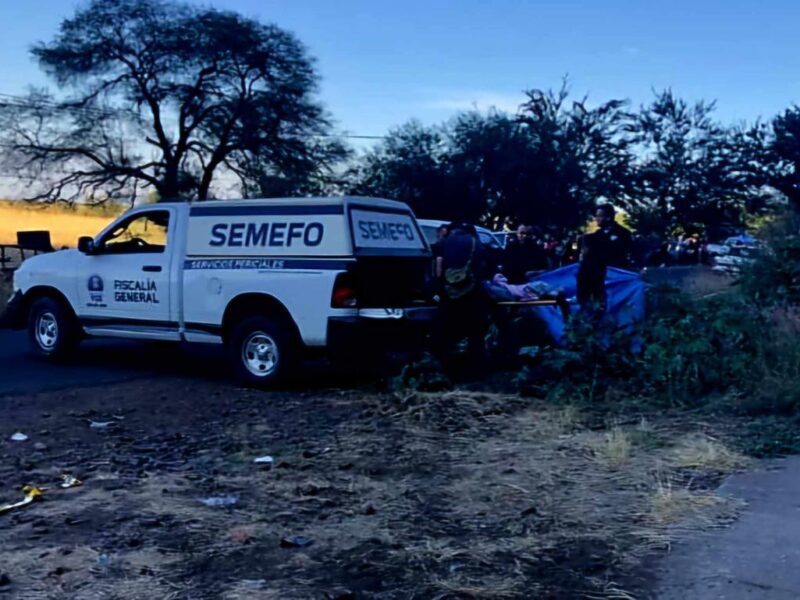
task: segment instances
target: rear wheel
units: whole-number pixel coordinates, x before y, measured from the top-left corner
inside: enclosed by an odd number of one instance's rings
[[[260,387],[268,387],[285,380],[295,369],[299,360],[298,344],[289,326],[281,319],[263,316],[252,316],[243,319],[233,326],[227,338],[228,354],[238,379],[249,385]]]
[[[68,355],[76,349],[80,341],[80,334],[77,323],[73,315],[61,302],[49,297],[45,297],[37,300],[33,303],[29,312],[28,327],[29,340],[35,353],[46,358],[59,359]]]

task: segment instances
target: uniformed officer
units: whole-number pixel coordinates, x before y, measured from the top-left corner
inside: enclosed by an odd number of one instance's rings
[[[583,236],[580,262],[577,278],[577,292],[578,302],[584,310],[595,315],[604,313],[606,303],[605,282],[608,266],[629,269],[632,236],[629,230],[615,222],[615,208],[609,204],[602,204],[597,207],[595,218],[598,228],[596,232]]]

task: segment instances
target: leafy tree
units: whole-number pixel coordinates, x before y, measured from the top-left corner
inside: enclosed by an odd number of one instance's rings
[[[637,188],[630,201],[630,209],[635,223],[642,229],[663,232],[669,229],[679,229],[685,231],[704,230],[713,238],[717,238],[741,226],[748,201],[761,194],[759,187],[763,180],[757,166],[762,142],[757,129],[738,130],[722,126],[713,119],[715,104],[701,101],[692,105],[674,95],[670,89],[658,94],[651,104],[642,108],[636,116],[634,129],[637,143]]]
[[[352,191],[398,198],[411,204],[419,215],[448,219],[465,218],[495,226],[509,219],[565,231],[579,229],[597,202],[610,202],[627,209],[640,233],[661,235],[670,231],[704,231],[716,239],[743,225],[745,214],[767,210],[773,201],[768,185],[800,195],[800,110],[788,112],[774,123],[774,136],[762,122],[748,127],[725,127],[713,120],[714,103],[699,102],[691,105],[668,90],[658,94],[652,103],[631,114],[624,101],[612,100],[592,107],[586,99],[570,101],[566,84],[557,91],[529,90],[517,114],[465,112],[439,127],[426,127],[413,122],[396,130],[351,171]]]
[[[629,127],[630,117],[625,108],[626,102],[619,100],[610,100],[590,109],[587,97],[567,105],[568,95],[566,81],[558,92],[535,90],[526,92],[528,100],[521,108],[518,120],[530,149],[521,175],[526,181],[522,192],[513,203],[513,212],[528,221],[573,230],[584,224],[587,216],[598,202],[624,203],[628,196],[632,179]]]
[[[772,124],[773,136],[768,145],[769,155],[766,162],[770,167],[770,183],[788,198],[795,209],[800,211],[800,107],[792,106],[774,119]]]
[[[54,40],[36,45],[32,52],[42,69],[69,95],[61,100],[42,93],[32,94],[25,102],[8,104],[2,112],[5,142],[18,169],[29,175],[56,173],[49,186],[34,197],[47,200],[112,197],[129,194],[133,185],[155,188],[161,198],[209,198],[215,177],[225,170],[237,177],[246,193],[299,192],[324,176],[327,168],[346,153],[337,141],[325,141],[331,132],[328,118],[314,98],[318,77],[303,45],[291,34],[271,24],[263,24],[233,12],[194,7],[169,0],[94,0],[63,22]]]
[[[414,122],[392,132],[384,143],[365,156],[354,173],[354,191],[395,197],[411,204],[419,215],[453,219],[468,219],[496,226],[508,218],[560,229],[573,229],[583,224],[594,203],[601,199],[614,202],[622,201],[629,187],[631,158],[626,130],[627,116],[621,101],[612,101],[590,109],[583,100],[566,107],[567,89],[563,87],[559,92],[530,91],[518,114],[512,115],[496,111],[462,113],[441,127],[427,128]]]
[[[496,225],[509,215],[520,173],[527,151],[526,140],[518,134],[518,126],[513,118],[506,114],[494,111],[487,114],[475,112],[464,113],[454,119],[447,127],[447,156],[445,162],[449,191],[453,197],[450,201],[451,206],[462,206],[459,217],[475,221],[482,220],[488,225]]]
[[[447,154],[444,128],[427,127],[416,121],[411,121],[390,131],[384,140],[373,149],[365,153],[349,173],[350,183],[348,191],[355,194],[392,198],[408,203],[419,217],[450,219],[459,215],[458,205],[451,203],[446,166]]]

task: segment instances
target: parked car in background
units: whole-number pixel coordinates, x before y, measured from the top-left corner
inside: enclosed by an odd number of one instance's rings
[[[714,271],[733,274],[738,274],[742,268],[750,264],[764,252],[764,244],[760,241],[747,234],[727,238],[723,244],[708,244],[708,252],[712,259]]]
[[[502,259],[503,245],[493,232],[485,228],[479,226],[475,226],[479,240],[486,252],[493,267],[499,265]],[[429,244],[432,245],[437,242],[437,230],[443,225],[448,225],[450,221],[426,219],[418,219],[417,222]]]
[[[437,230],[443,225],[448,225],[450,221],[426,219],[418,219],[417,221],[425,236],[429,244],[434,244],[437,240]],[[480,241],[484,246],[490,249],[500,251],[504,246],[502,242],[497,238],[496,234],[489,230],[479,226],[475,226]]]

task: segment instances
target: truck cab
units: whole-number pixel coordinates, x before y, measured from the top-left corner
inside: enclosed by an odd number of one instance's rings
[[[34,352],[53,359],[73,351],[81,339],[88,337],[116,337],[132,339],[225,344],[238,377],[251,384],[268,385],[287,376],[307,352],[322,351],[337,354],[346,345],[369,353],[372,343],[425,327],[434,310],[424,297],[425,279],[430,259],[430,248],[411,210],[403,203],[373,198],[341,197],[327,198],[213,201],[198,203],[163,203],[141,206],[128,211],[93,238],[81,238],[78,249],[61,251],[28,259],[15,274],[12,306],[17,327],[27,326]]]

